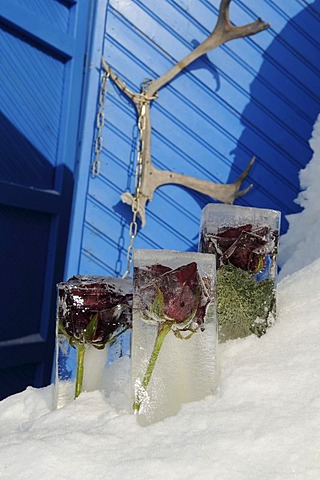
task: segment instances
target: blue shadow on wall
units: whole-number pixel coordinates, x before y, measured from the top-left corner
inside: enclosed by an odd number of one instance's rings
[[[246,195],[235,202],[236,204],[275,209],[282,211],[282,234],[286,231],[288,223],[284,216],[300,211],[295,201],[300,191],[299,172],[310,161],[312,153],[308,143],[312,133],[312,129],[320,109],[319,84],[320,46],[317,42],[319,26],[320,0],[316,1],[302,9],[299,14],[289,20],[281,32],[270,31],[258,35],[273,35],[273,41],[262,54],[262,64],[250,87],[250,97],[247,105],[242,112],[238,113],[243,129],[235,149],[229,152],[232,165],[228,181],[232,183],[246,167],[252,156],[256,156],[257,160],[248,178],[243,185],[243,189],[252,182],[254,188]],[[119,274],[123,269],[123,258],[126,231],[131,220],[131,209],[120,202],[113,206],[115,212],[121,216],[121,230],[118,240],[118,256],[114,273]],[[219,72],[210,58],[205,55],[187,67],[186,71],[192,72],[198,69],[207,69],[213,77],[211,88],[216,90],[218,97],[220,84],[224,80],[219,77]],[[188,193],[201,208],[215,200],[187,188]],[[191,236],[192,245],[188,250],[197,250],[198,236]],[[128,179],[132,178],[132,155],[128,171]],[[193,48],[197,47],[199,41],[193,40]],[[245,41],[255,42],[255,38],[251,38]]]
[[[264,53],[263,63],[250,89],[251,100],[242,113],[241,122],[245,127],[235,150],[229,153],[234,154],[234,164],[229,181],[233,181],[237,175],[234,170],[244,170],[250,156],[256,155],[257,159],[249,179],[255,186],[250,193],[236,203],[240,204],[282,210],[282,234],[287,230],[286,215],[301,211],[295,201],[300,190],[299,179],[299,171],[311,160],[312,152],[308,143],[312,133],[313,126],[320,111],[319,81],[320,75],[320,57],[319,28],[320,0],[316,0],[289,21],[280,33],[276,35],[273,41]]]

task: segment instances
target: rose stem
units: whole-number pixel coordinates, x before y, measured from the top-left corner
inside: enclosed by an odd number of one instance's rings
[[[77,398],[80,394],[82,390],[83,377],[84,371],[84,358],[86,349],[85,344],[81,343],[78,343],[77,348],[77,367],[76,378],[75,393],[75,397],[73,398]]]
[[[167,322],[166,322],[159,326],[156,340],[154,346],[148,365],[147,369],[142,382],[142,387],[146,390],[151,378],[156,362],[162,346],[164,340],[167,334],[170,332],[172,324]],[[133,407],[134,411],[139,411],[141,402],[139,400],[134,403]]]

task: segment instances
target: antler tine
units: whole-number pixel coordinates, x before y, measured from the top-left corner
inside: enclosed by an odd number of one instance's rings
[[[241,190],[240,189],[241,185],[243,181],[248,175],[257,157],[253,156],[247,166],[236,180],[236,181],[231,184],[229,184],[234,186],[234,190],[230,198],[230,203],[231,203],[238,198],[243,196],[247,193],[253,188],[252,184],[245,188]]]
[[[239,190],[235,193],[234,198],[232,202],[238,198],[242,197],[243,196],[249,192],[253,187],[253,184],[250,184],[249,186],[244,189],[240,190]]]
[[[210,37],[217,35],[223,35],[224,38],[223,43],[230,40],[246,36],[250,36],[262,31],[270,27],[270,24],[263,22],[261,18],[251,23],[238,27],[231,24],[230,19],[229,10],[230,4],[232,0],[222,0],[220,5],[218,17],[216,25]]]
[[[271,24],[263,22],[264,21],[260,18],[259,17],[256,21],[245,25],[241,27],[233,27],[231,28],[235,30],[235,36],[231,38],[237,38],[254,35],[260,32],[269,28]]]
[[[230,22],[229,9],[231,1],[232,0],[222,0],[220,4],[218,17],[216,25],[213,31],[213,32],[222,26],[224,27],[229,25],[231,26]]]
[[[140,95],[130,90],[127,86],[115,73],[112,69],[107,63],[103,56],[101,58],[102,65],[105,71],[110,77],[120,90],[132,100],[135,104],[139,103],[139,101]]]
[[[256,156],[253,156],[247,166],[241,174],[237,179],[235,183],[237,183],[241,184],[242,180],[243,182],[244,178],[246,178],[250,171],[256,159]]]

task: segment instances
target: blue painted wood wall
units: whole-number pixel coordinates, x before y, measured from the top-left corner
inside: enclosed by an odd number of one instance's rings
[[[2,0],[0,4],[1,46],[0,135],[1,294],[0,347],[0,398],[31,385],[40,386],[50,382],[54,340],[56,283],[77,273],[121,275],[126,267],[126,250],[129,242],[128,229],[131,218],[131,209],[120,201],[120,194],[127,190],[133,192],[137,137],[136,116],[133,105],[112,83],[108,84],[100,175],[94,179],[90,174],[96,130],[95,123],[102,54],[115,71],[132,90],[139,91],[143,80],[161,75],[205,39],[215,25],[219,0]],[[232,21],[238,25],[253,21],[259,16],[272,25],[270,29],[251,38],[232,41],[201,58],[159,92],[159,96],[152,106],[152,157],[156,166],[204,179],[224,183],[235,179],[255,154],[257,161],[245,185],[253,182],[254,188],[239,204],[278,209],[285,215],[299,210],[294,201],[299,191],[298,171],[312,158],[308,143],[319,108],[319,74],[320,66],[319,28],[320,0],[232,0],[230,11]],[[147,226],[140,230],[135,244],[136,248],[196,250],[201,208],[213,199],[177,186],[167,185],[157,190],[147,209]]]
[[[88,36],[94,10],[94,1],[87,0],[1,0],[0,5],[0,263],[0,302],[1,306],[0,323],[0,399],[24,389],[30,385],[39,387],[50,383],[54,348],[55,329],[56,283],[63,279],[78,141],[78,129],[83,88],[85,54],[88,48]]]
[[[280,2],[271,0],[233,0],[230,10],[231,20],[238,26],[261,18],[272,25],[268,30],[252,37],[232,41],[201,58],[161,90],[152,107],[152,157],[156,167],[222,183],[235,180],[254,154],[257,160],[245,185],[253,183],[255,188],[237,204],[277,209],[283,213],[282,231],[287,229],[285,215],[299,210],[294,201],[299,191],[298,171],[312,158],[308,143],[314,122],[319,112],[319,71],[320,60],[319,25],[320,1],[286,0]],[[77,183],[66,276],[77,272],[90,274],[121,275],[126,267],[125,255],[129,240],[128,228],[131,217],[130,207],[121,203],[120,194],[127,189],[133,193],[137,134],[135,109],[132,104],[113,84],[109,82],[105,113],[104,144],[101,159],[101,174],[92,179],[89,168],[94,140],[94,106],[97,100],[98,75],[86,103],[90,106],[81,158],[82,168]],[[217,16],[219,0],[110,0],[107,5],[103,53],[107,61],[132,90],[139,92],[142,81],[160,76],[207,37],[213,29]],[[197,249],[200,210],[212,199],[178,186],[168,185],[158,189],[147,209],[147,226],[139,231],[135,244],[136,248],[157,248],[187,251]],[[100,59],[96,56],[93,62],[96,72],[100,67]]]

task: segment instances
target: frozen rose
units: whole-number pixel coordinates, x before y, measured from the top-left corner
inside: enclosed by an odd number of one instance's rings
[[[179,324],[192,321],[202,325],[204,321],[206,307],[209,302],[209,297],[203,281],[199,275],[196,262],[192,263],[173,269],[160,265],[153,265],[147,269],[137,269],[134,274],[139,277],[141,302],[144,307],[144,314],[147,316],[156,317],[163,321],[169,321]]]
[[[104,277],[98,277],[74,276],[64,283],[59,285],[59,291],[58,319],[61,327],[72,340],[82,343],[90,343],[98,348],[103,346],[109,342],[116,330],[122,327],[127,327],[131,325],[132,295],[123,293],[111,282],[106,281]]]
[[[274,246],[275,237],[268,227],[254,227],[251,223],[237,227],[227,227],[219,228],[217,235],[210,234],[206,240],[206,250],[210,253],[216,253],[219,261],[218,266],[230,264],[245,271],[252,272],[260,271],[265,265],[265,258],[270,248]]]

